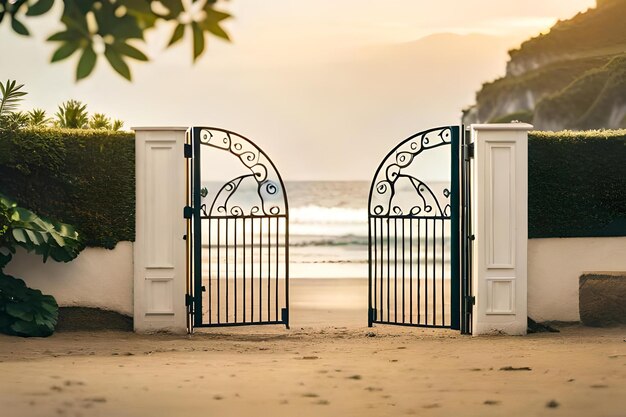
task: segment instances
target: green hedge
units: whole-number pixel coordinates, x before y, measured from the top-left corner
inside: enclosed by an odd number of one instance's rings
[[[607,131],[561,132],[532,132],[529,136],[529,238],[564,237],[626,236],[626,130]]]
[[[119,241],[133,241],[135,236],[135,154],[133,133],[90,130],[26,129],[15,132],[0,131],[0,191],[14,198],[23,206],[39,214],[72,224],[83,234],[88,245],[111,248]],[[626,236],[626,130],[609,131],[563,132],[531,132],[529,140],[529,238],[563,237]]]
[[[74,225],[83,235],[88,246],[112,248],[120,241],[133,241],[135,236],[135,160],[134,133],[92,130],[42,129],[24,129],[13,132],[0,130],[0,191],[14,198],[21,205],[41,215]]]

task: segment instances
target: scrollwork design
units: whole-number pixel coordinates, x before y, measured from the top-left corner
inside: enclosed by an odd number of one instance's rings
[[[280,177],[274,166],[264,153],[253,143],[247,139],[235,133],[213,128],[201,128],[200,133],[200,144],[210,146],[222,150],[226,150],[238,158],[243,165],[249,170],[250,174],[234,178],[223,185],[216,195],[209,211],[209,216],[271,216],[286,215],[287,209],[286,195]],[[243,186],[253,179],[256,183],[255,192],[256,198],[250,196],[251,186]],[[243,202],[244,198],[235,197],[239,194],[246,194],[249,201]]]
[[[419,133],[400,144],[381,164],[374,179],[370,195],[370,214],[378,216],[391,215],[432,216],[450,216],[450,190],[446,187],[438,197],[429,186],[419,179],[408,173],[408,169],[419,160],[418,156],[428,150],[451,144],[452,134],[452,127],[445,127]],[[402,204],[393,201],[399,197],[399,185],[401,180],[405,187],[410,183],[418,202],[413,204]]]

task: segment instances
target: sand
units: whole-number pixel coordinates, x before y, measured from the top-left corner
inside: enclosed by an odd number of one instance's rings
[[[122,332],[60,332],[47,339],[24,339],[0,335],[0,409],[5,416],[320,416],[394,416],[398,415],[457,416],[622,416],[626,415],[626,327],[603,329],[574,326],[561,327],[561,333],[545,333],[519,337],[502,336],[470,337],[446,330],[401,328],[388,326],[366,327],[364,301],[367,288],[364,280],[314,280],[294,283],[292,290],[292,330],[279,326],[201,330],[192,336],[160,335],[140,335]]]

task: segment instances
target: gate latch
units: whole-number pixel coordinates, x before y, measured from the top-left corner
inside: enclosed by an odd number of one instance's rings
[[[184,144],[184,157],[187,158],[192,158],[192,146],[189,144]]]
[[[192,306],[193,304],[193,296],[192,296],[189,294],[185,294],[185,305],[188,306]]]
[[[473,142],[466,145],[466,160],[473,159],[474,157],[474,142]]]

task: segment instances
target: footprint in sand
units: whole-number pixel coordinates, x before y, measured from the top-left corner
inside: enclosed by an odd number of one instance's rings
[[[552,400],[547,403],[546,404],[546,408],[558,408],[560,404],[557,401],[553,400]]]
[[[106,403],[107,401],[108,400],[104,397],[89,397],[91,398],[86,398],[83,400],[84,402],[93,403]]]
[[[525,367],[527,366],[521,367],[506,366],[499,369],[502,371],[529,371],[533,370],[529,367]]]

